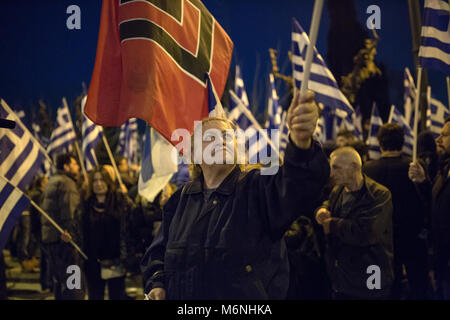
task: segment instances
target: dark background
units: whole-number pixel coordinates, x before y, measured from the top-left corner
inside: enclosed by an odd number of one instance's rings
[[[82,91],[82,82],[89,84],[95,58],[101,7],[101,0],[40,0],[36,1],[14,0],[1,0],[0,6],[0,95],[14,110],[25,110],[29,122],[29,115],[38,108],[38,100],[42,99],[48,106],[51,119],[55,117],[57,108],[61,103],[61,99],[64,95],[71,104]],[[279,50],[278,62],[282,73],[291,75],[291,66],[287,57],[291,36],[291,18],[295,17],[308,33],[314,0],[203,0],[205,5],[229,34],[235,45],[234,55],[229,74],[234,75],[234,63],[240,63],[250,102],[259,120],[263,119],[268,97],[268,75],[271,70],[268,48],[274,48]],[[407,0],[355,0],[356,18],[366,33],[366,21],[369,16],[366,12],[368,6],[374,4],[381,8],[381,30],[377,31],[381,39],[376,57],[377,65],[382,65],[387,88],[387,98],[380,111],[386,121],[389,104],[395,104],[402,109],[403,103],[403,67],[409,67],[414,76],[411,35]],[[328,0],[325,2],[317,45],[319,52],[327,60],[330,19]],[[446,104],[448,100],[444,75],[438,72],[429,71],[429,80],[434,96]],[[67,6],[77,4],[81,10],[81,30],[67,30],[66,21],[69,16],[66,12]],[[280,97],[286,93],[282,80],[276,80]],[[334,37],[334,43],[347,39],[349,35],[338,33],[340,38]],[[347,18],[344,11],[341,15],[343,20]]]

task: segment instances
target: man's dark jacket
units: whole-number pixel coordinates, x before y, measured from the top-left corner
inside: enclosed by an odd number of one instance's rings
[[[146,294],[154,287],[166,288],[166,299],[283,299],[286,294],[289,278],[288,270],[289,266],[284,242],[282,236],[296,217],[314,210],[314,205],[329,176],[329,164],[319,145],[315,141],[309,150],[298,149],[290,141],[286,151],[284,164],[275,175],[261,175],[259,169],[244,173],[237,166],[206,201],[203,192],[203,177],[188,183],[171,197],[164,208],[162,225],[158,234],[144,256],[142,263],[142,268]]]
[[[425,227],[426,218],[428,217],[426,202],[408,176],[409,165],[412,161],[411,158],[402,155],[395,157],[381,157],[380,159],[370,161],[364,164],[363,170],[365,174],[379,183],[388,188],[392,195],[393,209],[393,228],[394,244],[397,250],[404,252],[408,252],[416,250],[411,244],[419,239],[419,235]]]
[[[75,242],[78,242],[80,237],[79,230],[80,217],[77,214],[77,209],[81,201],[79,189],[74,179],[70,177],[62,171],[59,171],[58,173],[50,178],[46,186],[42,196],[41,208],[64,230],[67,230],[70,234]],[[45,217],[41,216],[42,241],[44,244],[57,243],[62,243],[61,234]]]
[[[364,176],[363,188],[358,192],[356,198],[345,211],[346,215],[342,215],[341,201],[344,187],[338,186],[333,189],[328,200],[323,204],[331,213],[330,232],[327,238],[326,261],[334,292],[341,294],[361,298],[368,298],[387,297],[393,278],[392,207],[391,194],[389,190],[368,177]],[[367,268],[372,265],[379,266],[381,273],[381,289],[368,290],[367,281],[373,272],[367,273]]]

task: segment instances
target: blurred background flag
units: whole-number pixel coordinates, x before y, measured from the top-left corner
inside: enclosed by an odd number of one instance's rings
[[[18,189],[16,188],[9,182],[4,177],[0,176],[0,253],[5,246],[9,238],[10,233],[21,216],[22,212],[28,208],[30,204],[30,200]]]
[[[66,105],[61,106],[63,107],[58,108],[57,113],[56,124],[50,138],[50,142],[47,148],[47,153],[51,156],[64,152],[71,150],[71,145],[76,142],[76,135],[70,115],[70,112]]]
[[[28,185],[41,168],[46,159],[51,162],[49,157],[45,150],[18,118],[4,100],[0,100],[0,118],[16,121],[16,125],[14,129],[0,129],[0,176],[3,176],[20,189],[25,190]]]
[[[116,153],[122,156],[127,159],[129,165],[134,166],[138,165],[138,124],[136,118],[131,118],[124,123],[120,128],[119,141],[117,148]]]
[[[248,118],[246,117],[238,106],[236,101],[230,97],[230,109],[228,117],[230,120],[235,121],[238,126],[243,130],[249,127],[251,124]],[[236,95],[240,100],[243,106],[250,110],[249,107],[249,102],[239,65],[236,65],[235,86],[234,90],[235,90]]]
[[[369,158],[373,160],[379,159],[381,157],[381,153],[377,136],[378,131],[383,124],[382,118],[380,117],[376,103],[374,101],[373,105],[372,112],[370,120],[370,128],[368,137],[367,142],[368,147],[369,145]]]
[[[408,156],[412,156],[414,140],[413,131],[400,111],[393,105],[392,104],[388,121],[390,123],[396,123],[403,127],[404,133],[404,138],[403,153]]]
[[[338,109],[346,112],[350,114],[354,112],[353,108],[350,103],[341,91],[333,75],[326,65],[326,63],[318,52],[316,48],[314,48],[314,52],[310,77],[308,84],[308,88],[314,92],[316,102],[321,103],[325,106],[329,106],[334,110]],[[310,42],[307,35],[295,18],[293,19],[292,30],[292,50],[293,74],[295,82],[295,87],[299,89],[304,75],[303,68],[306,57],[306,49]]]
[[[408,68],[405,68],[404,73],[404,113],[405,119],[412,129],[414,125],[414,107],[416,96],[416,86],[413,78]]]
[[[84,108],[86,101],[87,96],[83,97],[81,104],[83,117],[82,130],[82,149],[83,159],[85,163],[86,170],[91,170],[98,165],[97,158],[95,152],[95,148],[101,140],[103,132],[102,127],[95,124],[87,118],[84,114]]]
[[[270,96],[268,100],[268,118],[266,122],[266,128],[269,129],[276,129],[280,128],[281,120],[282,107],[279,104],[279,99],[276,90],[274,77],[272,73],[269,74],[270,90]]]
[[[178,170],[178,163],[172,159],[172,155],[177,153],[176,148],[154,129],[147,125],[145,133],[143,152],[141,169],[138,182],[138,190],[140,195],[149,201],[153,202],[158,193],[164,188]]]
[[[432,133],[435,138],[439,136],[444,125],[445,120],[450,114],[450,112],[443,103],[436,99],[432,97],[431,92],[431,86],[428,87],[427,96],[428,107],[427,112],[427,127]]]
[[[420,66],[438,70],[450,77],[450,15],[449,2],[441,0],[425,0],[424,7],[424,11],[421,38],[421,45],[419,51]]]

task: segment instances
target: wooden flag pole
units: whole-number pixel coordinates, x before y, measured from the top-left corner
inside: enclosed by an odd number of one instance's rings
[[[54,220],[37,205],[34,201],[30,199],[30,203],[57,229],[61,234],[65,234],[65,232]],[[72,239],[69,243],[78,251],[85,260],[88,260],[88,257],[86,255]]]
[[[315,0],[315,2],[311,24],[309,36],[310,43],[308,47],[307,47],[305,63],[304,68],[304,73],[303,80],[301,84],[300,93],[303,96],[306,92],[308,88],[308,83],[310,76],[310,72],[313,58],[314,50],[316,43],[322,12],[323,5],[324,1],[322,0]],[[294,96],[295,98],[295,91]]]
[[[415,103],[414,124],[413,133],[414,131],[413,156],[413,163],[416,163],[417,157],[417,150],[418,132],[419,112],[420,96],[421,90],[420,92],[421,85],[422,71],[422,67],[418,66],[417,77],[416,94]]]
[[[102,135],[102,139],[106,149],[112,165],[116,174],[119,184],[122,189],[124,189],[124,185],[123,183],[119,172],[114,158],[111,151],[109,144],[104,133]]]
[[[88,181],[88,177],[87,173],[83,159],[80,148],[78,143],[78,139],[76,137],[75,143],[74,141],[76,151],[79,159],[80,160],[80,164],[85,181]],[[66,100],[64,96],[62,99],[64,107],[67,108],[68,112],[68,116],[74,130],[75,130],[75,127],[71,117],[70,111],[68,107],[67,101]]]
[[[447,85],[448,101],[448,108],[450,111],[450,76],[449,76],[447,77],[446,78]]]

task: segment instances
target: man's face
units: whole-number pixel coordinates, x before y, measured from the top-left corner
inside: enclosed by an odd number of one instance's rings
[[[330,174],[330,179],[333,185],[346,186],[351,185],[355,178],[355,171],[353,167],[348,162],[345,157],[339,156],[332,156],[330,162],[331,171]]]
[[[128,170],[128,161],[126,159],[122,159],[119,164],[118,167],[119,172],[124,173],[122,172],[127,172]]]
[[[440,156],[449,155],[450,155],[450,122],[447,122],[442,129],[441,133],[437,139],[436,140],[437,147],[437,151]]]
[[[79,166],[77,162],[74,158],[70,158],[70,163],[65,165],[64,166],[64,170],[70,175],[74,177],[76,177],[78,176],[80,167]]]
[[[208,164],[208,158],[214,158],[220,152],[222,153],[222,157],[220,157],[222,164],[231,162],[234,163],[236,158],[236,138],[231,125],[224,121],[218,120],[211,120],[213,121],[208,121],[203,124],[203,129],[202,150],[203,156],[202,163]]]

